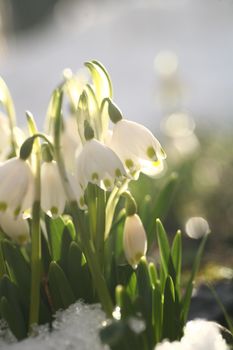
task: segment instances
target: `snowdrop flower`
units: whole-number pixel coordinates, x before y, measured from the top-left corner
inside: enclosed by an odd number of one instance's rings
[[[140,258],[146,254],[147,248],[147,239],[146,235],[145,230],[141,221],[141,220],[137,214],[134,214],[126,217],[124,228],[123,237],[123,245],[125,256],[129,264],[134,268],[136,268],[139,262]]]
[[[224,340],[221,335],[217,323],[211,322],[204,320],[200,320],[196,319],[198,320],[189,321],[186,325],[184,329],[184,335],[180,341],[170,342],[166,340],[156,346],[154,350],[228,350],[229,348]]]
[[[14,157],[6,161],[0,165],[0,211],[4,211],[8,208],[12,210],[17,217],[20,211],[24,208],[24,202],[27,197],[29,189],[32,187],[33,177],[31,169],[28,163],[24,160],[18,157]]]
[[[48,215],[56,217],[62,214],[65,208],[66,198],[56,162],[54,161],[50,161],[48,162],[44,162],[41,167],[41,207]]]
[[[121,161],[114,151],[96,139],[93,138],[86,141],[80,153],[77,157],[76,166],[76,175],[80,184],[84,190],[89,182],[96,184],[105,190],[111,190],[114,186],[116,180],[120,180],[126,175],[125,170]]]
[[[163,160],[167,157],[159,142],[147,128],[142,125],[135,122],[130,121],[123,119],[121,119],[114,125],[112,137],[110,143],[111,147],[117,154],[120,158],[124,164],[129,174],[137,178],[140,171],[150,176],[155,176],[163,170]]]
[[[0,224],[1,228],[7,236],[8,236],[13,240],[20,244],[25,244],[30,241],[29,226],[27,220],[24,220],[20,214],[16,217],[13,213],[8,210],[6,212],[2,213],[0,213]]]

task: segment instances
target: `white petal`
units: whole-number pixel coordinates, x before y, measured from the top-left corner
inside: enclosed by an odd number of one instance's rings
[[[122,177],[126,175],[125,170],[121,161],[114,151],[105,145],[95,139],[86,142],[81,153],[78,155],[76,166],[77,164],[76,173],[79,180],[80,184],[83,188],[86,188],[88,182],[94,183],[106,189],[112,188],[112,183],[114,186],[115,179]],[[111,182],[111,186],[105,186],[104,182]]]
[[[125,255],[127,260],[132,266],[134,268],[136,267],[141,257],[145,255],[147,250],[147,240],[145,231],[143,226],[141,220],[137,214],[133,214],[135,215],[129,216],[127,217],[125,222],[123,239],[123,243]]]
[[[56,163],[55,160],[51,162],[46,162],[42,164],[41,171],[41,206],[44,211],[48,214],[54,216],[58,216],[62,214],[64,210],[65,206],[66,198],[65,194]]]
[[[153,171],[154,166],[150,166],[156,161],[161,160],[165,158],[166,156],[159,142],[148,129],[141,125],[137,123],[123,119],[114,126],[112,137],[110,141],[111,147],[118,155],[126,167],[128,171],[131,175],[140,170],[148,174],[152,172],[153,176],[158,169]]]
[[[6,203],[8,207],[10,207],[13,211],[21,207],[26,196],[32,177],[32,173],[30,168],[27,162],[19,158],[11,158],[5,162],[0,165],[0,203]]]
[[[29,226],[27,221],[23,219],[21,215],[17,217],[14,216],[12,212],[8,211],[4,212],[6,213],[0,213],[0,225],[5,234],[15,241],[20,244],[24,244],[28,242],[30,239],[29,230]]]

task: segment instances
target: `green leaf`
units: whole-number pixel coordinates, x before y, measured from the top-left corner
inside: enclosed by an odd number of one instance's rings
[[[22,306],[20,302],[19,293],[17,286],[12,282],[10,280],[6,275],[0,281],[0,298],[1,302],[0,305],[0,309],[2,317],[6,320],[12,332],[18,340],[25,338],[27,334],[26,320],[25,320],[22,309]]]
[[[138,302],[141,308],[141,312],[146,322],[146,328],[147,336],[149,344],[153,345],[154,339],[154,333],[152,327],[152,321],[153,317],[152,313],[153,299],[153,288],[150,277],[149,272],[148,265],[145,257],[142,257],[138,265],[137,270],[137,275],[138,297]]]
[[[166,232],[160,220],[158,218],[156,221],[156,228],[157,238],[159,249],[162,267],[165,273],[167,274],[168,272],[169,264],[170,252],[170,248],[169,243]]]
[[[164,293],[164,297],[163,316],[163,330],[162,334],[164,339],[168,339],[171,341],[176,340],[176,335],[177,337],[176,330],[176,316],[175,295],[175,291],[173,282],[171,277],[168,274],[166,281]]]
[[[50,218],[49,221],[49,235],[48,235],[51,248],[52,259],[56,261],[58,261],[60,258],[61,253],[62,237],[63,232],[65,225],[64,221],[63,221],[62,217],[59,217],[55,219]]]
[[[204,250],[205,245],[208,238],[208,235],[205,235],[202,239],[196,255],[194,261],[190,278],[186,288],[186,291],[182,300],[182,319],[184,323],[186,322],[189,310],[190,303],[193,289],[194,283],[194,279],[199,268],[200,263]]]
[[[71,286],[76,299],[82,299],[86,302],[90,302],[90,303],[94,301],[93,296],[93,287],[90,272],[84,256],[81,251],[76,242],[72,242],[70,246],[68,254],[67,269],[67,275],[69,282]]]
[[[66,274],[67,276],[68,268],[68,256],[70,245],[72,241],[72,238],[69,230],[67,226],[65,226],[62,235],[61,246],[61,250],[59,264],[62,268],[63,270]]]
[[[116,288],[116,305],[120,308],[121,318],[122,319],[126,319],[133,315],[134,311],[132,303],[129,295],[124,287],[120,285],[119,284]]]
[[[5,239],[2,243],[2,247],[5,260],[6,260],[10,276],[10,277],[18,286],[21,299],[24,305],[25,309],[27,309],[29,305],[30,285],[30,269],[29,265],[21,253],[18,247],[14,245],[10,242]]]
[[[154,288],[153,290],[152,303],[152,322],[155,334],[155,340],[157,344],[161,339],[162,333],[163,308],[163,300],[160,288],[160,285],[157,283]]]
[[[73,293],[69,283],[63,271],[59,265],[55,262],[51,262],[48,276],[49,288],[51,295],[53,304],[55,311],[59,309],[64,309],[68,307],[70,305],[75,302],[75,297]]]
[[[176,276],[176,283],[177,291],[179,291],[181,274],[182,255],[182,247],[181,232],[182,231],[178,230],[173,241],[171,252],[173,264],[175,270]]]
[[[149,263],[149,273],[151,282],[154,287],[158,282],[158,276],[156,268],[154,263],[150,262],[152,263]]]
[[[27,337],[27,333],[24,320],[22,314],[18,308],[14,308],[10,302],[4,297],[2,297],[0,303],[0,307],[1,313],[4,319],[7,321],[8,325],[12,332],[18,340],[21,340]]]

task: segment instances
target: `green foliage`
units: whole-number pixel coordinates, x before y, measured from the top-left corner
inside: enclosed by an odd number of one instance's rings
[[[113,350],[123,349],[130,349],[133,343],[136,349],[142,349],[144,350],[153,349],[155,345],[163,339],[176,340],[181,339],[191,297],[191,287],[193,284],[207,238],[207,236],[203,237],[198,250],[193,266],[189,281],[183,294],[180,286],[182,258],[182,252],[181,231],[177,232],[170,247],[167,234],[160,220],[156,220],[156,225],[157,229],[156,233],[160,257],[158,263],[148,262],[144,256],[140,261],[135,273],[133,273],[131,279],[123,285],[116,287],[116,302],[117,308],[113,314],[114,319],[101,330],[100,335],[103,343],[108,344]],[[138,327],[131,329],[132,322],[140,324]]]

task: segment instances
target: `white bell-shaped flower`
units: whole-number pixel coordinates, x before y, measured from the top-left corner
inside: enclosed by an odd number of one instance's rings
[[[147,250],[147,240],[146,233],[140,218],[137,214],[134,214],[126,217],[124,228],[123,237],[123,245],[125,256],[129,264],[134,268],[136,268],[139,262],[141,257],[145,255]]]
[[[48,215],[56,217],[62,214],[65,208],[66,198],[56,162],[52,161],[50,162],[44,162],[41,167],[41,207]]]
[[[163,160],[167,157],[159,142],[147,128],[142,125],[135,122],[129,121],[124,119],[120,119],[114,126],[112,136],[110,143],[111,148],[115,151],[120,158],[124,164],[129,174],[134,177],[138,176],[139,172],[142,172],[150,176],[155,176],[163,170]]]
[[[76,175],[79,182],[82,188],[85,189],[89,181],[90,182],[96,184],[105,190],[111,190],[114,186],[116,180],[118,181],[122,180],[126,173],[123,165],[121,161],[114,151],[99,141],[93,138],[89,140],[84,144],[83,148],[77,157],[76,166]]]
[[[6,212],[2,213],[0,213],[0,226],[2,230],[6,235],[19,244],[25,244],[30,241],[29,225],[28,224],[27,220],[23,219],[22,215],[15,216],[11,211],[7,210]]]
[[[31,169],[28,163],[24,160],[20,158],[15,157],[6,161],[0,165],[0,211],[4,211],[8,208],[13,211],[16,216],[19,213],[21,209],[24,209],[24,202],[28,195],[29,188],[31,189],[33,181],[33,177]]]

